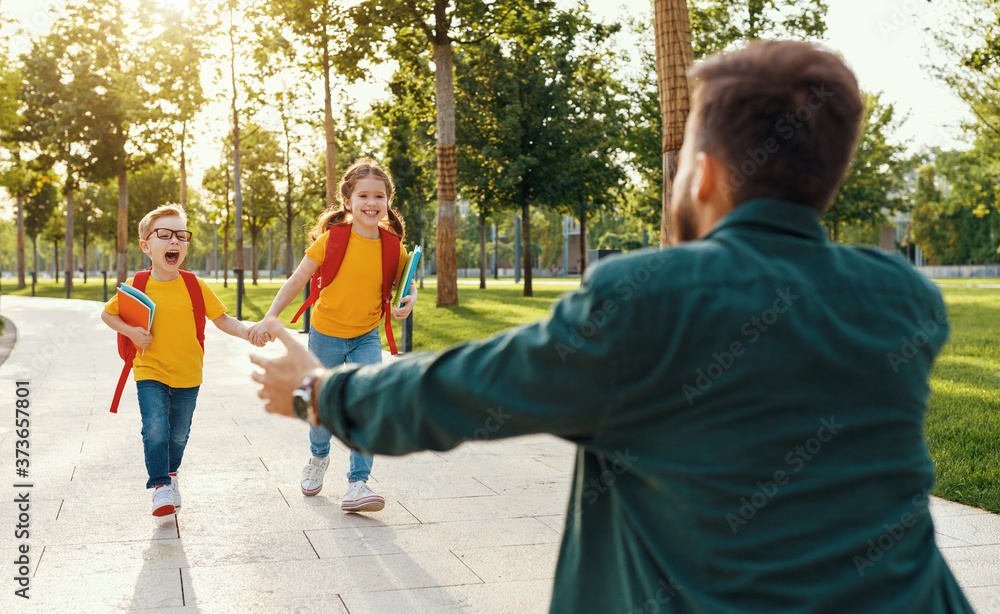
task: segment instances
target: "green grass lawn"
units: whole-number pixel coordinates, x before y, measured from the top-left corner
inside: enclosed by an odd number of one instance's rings
[[[1000,514],[1000,355],[1000,288],[943,287],[942,291],[949,308],[951,323],[951,336],[932,374],[932,390],[926,424],[928,446],[936,467],[936,495]],[[553,300],[578,286],[578,282],[538,285],[532,298],[523,298],[521,285],[493,284],[486,290],[479,290],[477,285],[459,285],[459,306],[436,309],[433,279],[421,292],[414,314],[414,350],[440,349],[461,341],[482,338],[510,327],[547,317]],[[279,284],[263,284],[255,287],[248,284],[244,307],[244,319],[258,320],[269,306]],[[100,279],[86,284],[78,283],[73,292],[73,298],[102,300],[102,287]],[[230,283],[228,289],[219,284],[209,284],[235,315],[235,285]],[[57,281],[37,285],[38,296],[64,297],[66,293]],[[301,301],[297,301],[281,315],[286,326]],[[30,290],[14,291],[5,282],[4,293],[28,295]],[[1000,283],[1000,280],[984,279],[970,283]],[[394,328],[399,338],[398,322],[394,322]],[[967,284],[971,280],[951,280]]]
[[[934,281],[940,285],[954,285],[958,286],[981,285],[1000,285],[1000,278],[935,278]]]
[[[950,338],[936,364],[931,379],[932,391],[926,423],[927,442],[936,467],[935,495],[948,499],[1000,513],[1000,355],[1000,289],[966,288],[946,288],[942,289],[949,310],[951,325]]]

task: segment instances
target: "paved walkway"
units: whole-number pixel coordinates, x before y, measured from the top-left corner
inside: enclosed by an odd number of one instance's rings
[[[99,320],[100,303],[3,296],[0,307],[17,328],[18,342],[0,371],[0,481],[3,491],[0,512],[0,612],[74,613],[120,612],[135,609],[174,613],[254,612],[393,613],[427,612],[542,613],[547,610],[569,484],[573,446],[554,437],[538,436],[469,444],[447,453],[422,453],[399,458],[377,456],[371,483],[387,500],[387,509],[371,515],[345,514],[338,508],[349,454],[335,439],[327,488],[317,497],[303,498],[298,489],[299,473],[308,456],[306,428],[299,422],[265,414],[249,378],[251,346],[207,327],[208,362],[181,477],[183,506],[176,516],[160,519],[150,516],[151,496],[146,489],[134,383],[127,384],[118,416],[106,411],[121,367],[112,334]],[[1000,516],[934,498],[932,507],[943,552],[979,613],[1000,612]],[[29,478],[15,477],[14,393],[23,380],[30,392]],[[15,597],[21,545],[27,545],[30,601]],[[14,536],[19,511],[13,500],[29,492],[29,536]],[[272,343],[261,353],[276,354],[281,349]]]

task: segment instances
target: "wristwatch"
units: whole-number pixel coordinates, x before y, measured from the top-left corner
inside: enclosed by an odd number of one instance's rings
[[[296,414],[301,420],[310,421],[310,410],[312,403],[313,386],[318,376],[318,371],[311,371],[303,380],[297,389],[292,394],[293,407]]]

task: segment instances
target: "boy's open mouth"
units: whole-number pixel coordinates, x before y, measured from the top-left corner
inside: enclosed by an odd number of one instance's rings
[[[180,254],[179,250],[169,250],[165,252],[165,260],[167,264],[171,265],[175,265],[179,263]]]

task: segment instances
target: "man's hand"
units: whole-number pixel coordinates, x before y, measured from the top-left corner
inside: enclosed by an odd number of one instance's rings
[[[292,394],[311,370],[324,368],[319,360],[307,349],[297,342],[276,318],[270,317],[263,322],[268,335],[281,341],[287,351],[286,355],[278,358],[268,359],[251,354],[250,361],[264,370],[252,373],[252,379],[262,385],[257,395],[265,401],[266,412],[292,417],[296,417],[292,404]]]

